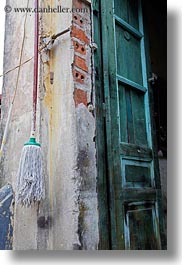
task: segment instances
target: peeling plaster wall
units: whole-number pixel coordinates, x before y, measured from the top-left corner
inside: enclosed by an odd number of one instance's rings
[[[79,240],[77,231],[79,210],[78,206],[77,179],[75,174],[77,150],[76,135],[76,123],[75,110],[73,98],[73,90],[74,88],[71,67],[73,59],[73,50],[70,36],[70,32],[58,38],[49,54],[49,61],[43,64],[42,68],[41,93],[41,99],[40,106],[41,110],[40,131],[42,146],[44,153],[45,165],[47,184],[47,197],[39,214],[47,217],[51,217],[52,223],[48,230],[48,235],[44,243],[48,249],[72,249],[74,244],[79,244]],[[42,36],[50,34],[55,34],[60,32],[71,26],[71,22],[72,18],[71,14],[57,14],[48,16],[44,13],[42,16]],[[72,7],[72,1],[61,1],[61,6]],[[42,232],[39,238],[40,243],[38,247],[42,249],[41,236],[45,237]],[[50,81],[50,73],[54,74],[53,85]],[[59,1],[52,1],[52,6],[57,6]],[[51,1],[44,1],[46,7]]]
[[[85,27],[88,40],[86,53],[87,79],[86,83],[80,84],[81,96],[78,92],[75,99],[75,89],[78,89],[73,70],[76,56],[72,34],[68,32],[56,40],[51,50],[41,54],[39,80],[38,112],[37,125],[37,139],[42,145],[44,161],[46,188],[46,199],[38,205],[27,209],[15,204],[13,243],[13,249],[17,250],[36,249],[62,250],[83,249],[92,250],[97,249],[99,240],[96,183],[97,174],[96,169],[95,120],[93,113],[89,111],[87,104],[91,102],[93,94],[90,42],[91,44],[91,30],[90,1],[53,0],[41,0],[41,7],[54,6],[59,5],[70,8],[77,2],[89,8],[89,13],[85,15]],[[19,84],[4,157],[2,164],[0,176],[3,185],[9,181],[12,185],[16,192],[16,178],[21,150],[24,143],[29,137],[31,124],[33,71],[33,59],[21,67]],[[18,65],[20,50],[23,34],[23,24],[25,17],[25,13],[16,14],[12,12],[6,15],[6,28],[4,72]],[[41,39],[60,32],[69,27],[73,26],[73,14],[50,14],[42,13],[40,19],[40,25]],[[3,119],[2,126],[4,128],[9,106],[15,86],[17,74],[16,70],[5,76],[3,89],[2,112]],[[23,62],[33,56],[34,16],[28,13],[26,26],[25,43],[23,54]],[[14,7],[26,7],[25,1],[21,0],[15,2],[11,0],[6,3]],[[29,6],[33,7],[33,0],[29,0]]]
[[[82,104],[80,104],[76,111],[77,117],[77,124],[78,146],[79,147],[78,154],[78,171],[80,178],[80,185],[79,208],[79,231],[81,247],[86,250],[92,250],[97,249],[98,239],[98,218],[97,205],[96,182],[96,170],[95,157],[96,155],[94,139],[95,135],[95,120],[91,113],[89,113],[87,108]]]
[[[96,177],[97,179],[96,165],[95,126],[96,126],[95,121],[94,89],[92,67],[92,49],[91,51],[92,34],[91,11],[89,1],[73,0],[73,7],[86,9],[89,11],[84,14],[73,14],[73,24],[72,35],[71,33],[74,49],[74,61],[72,66],[74,79],[74,98],[76,109],[76,120],[77,142],[78,147],[77,164],[77,169],[80,182],[79,207],[79,239],[81,244],[80,248],[86,250],[93,250],[98,248],[98,211],[96,187]]]

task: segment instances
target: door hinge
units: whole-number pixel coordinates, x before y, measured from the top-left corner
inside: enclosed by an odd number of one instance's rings
[[[158,79],[158,75],[154,73],[152,73],[152,75],[148,80],[148,81],[151,85],[155,85]]]
[[[92,51],[93,52],[97,50],[98,49],[98,45],[94,42],[93,41],[90,45],[90,47]]]

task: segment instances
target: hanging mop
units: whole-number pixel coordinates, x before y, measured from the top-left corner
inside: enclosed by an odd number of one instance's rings
[[[38,79],[38,42],[39,38],[38,36],[39,32],[38,27],[39,29],[39,15],[37,11],[35,14],[35,27],[34,50],[34,71],[33,94],[33,109],[32,126],[32,130],[31,135],[29,141],[25,143],[22,151],[17,178],[17,188],[16,201],[21,204],[25,206],[29,206],[34,203],[39,201],[44,198],[45,194],[44,185],[43,169],[42,160],[41,145],[36,142],[35,133],[36,135],[36,121],[37,101]],[[38,0],[35,0],[35,7],[38,12]]]

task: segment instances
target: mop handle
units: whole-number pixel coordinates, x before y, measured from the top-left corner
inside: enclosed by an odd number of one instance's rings
[[[37,103],[37,93],[38,87],[37,89],[38,83],[38,51],[39,33],[39,12],[38,14],[39,1],[37,0],[35,0],[35,21],[34,38],[34,72],[33,89],[33,127],[32,129],[35,135],[36,127],[36,121]]]

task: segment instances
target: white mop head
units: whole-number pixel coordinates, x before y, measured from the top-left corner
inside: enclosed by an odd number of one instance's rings
[[[31,145],[27,145],[23,147],[23,148],[20,161],[17,179],[17,192],[16,201],[21,204],[25,206],[29,206],[33,203],[39,201],[45,197],[45,189],[43,173],[42,156],[41,149],[39,146]]]

